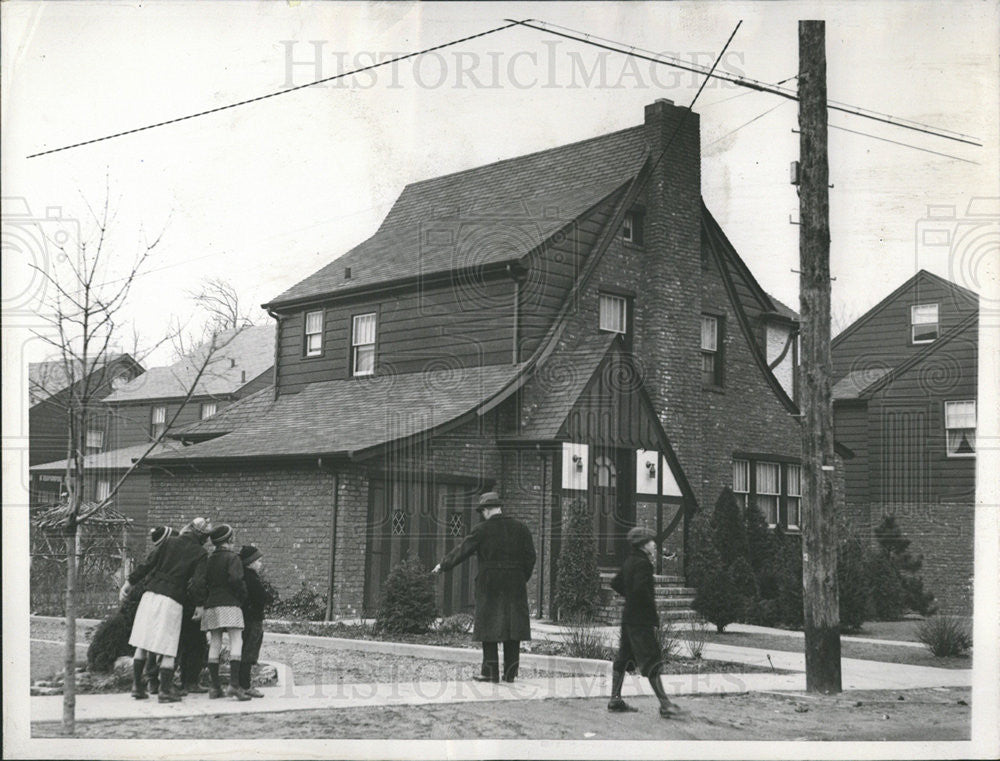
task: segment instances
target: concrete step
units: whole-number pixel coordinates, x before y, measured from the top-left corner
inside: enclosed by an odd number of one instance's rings
[[[668,575],[654,574],[654,583],[668,585],[683,585],[685,581],[684,577],[675,575]],[[609,583],[617,573],[617,570],[613,571],[609,570],[601,570],[600,575],[602,582]]]
[[[656,597],[655,602],[657,608],[678,608],[691,607],[694,601],[694,597],[668,598],[664,598]]]
[[[692,597],[696,595],[697,591],[694,587],[674,586],[667,587],[659,586],[654,586],[654,592],[657,597],[664,596],[681,596]]]

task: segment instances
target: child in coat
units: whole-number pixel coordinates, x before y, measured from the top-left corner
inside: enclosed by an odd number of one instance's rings
[[[239,554],[244,567],[244,576],[248,593],[246,602],[243,607],[244,624],[242,657],[239,678],[242,689],[251,697],[264,697],[263,693],[251,686],[251,667],[258,662],[264,632],[263,623],[266,609],[274,602],[274,595],[269,585],[262,581],[259,575],[262,569],[262,554],[259,549],[252,545],[245,545],[240,550]]]
[[[219,662],[224,631],[228,636],[230,652],[230,685],[227,694],[243,702],[250,699],[239,684],[242,650],[242,636],[244,625],[242,610],[247,594],[242,562],[233,549],[235,533],[231,526],[224,524],[211,531],[211,540],[215,548],[203,566],[204,572],[193,581],[195,596],[203,601],[203,610],[201,618],[201,629],[210,633],[208,667],[212,682],[209,697],[213,699],[223,697],[219,673]]]
[[[612,589],[625,597],[622,620],[619,650],[613,662],[612,694],[607,708],[612,712],[636,711],[620,697],[625,673],[638,666],[641,674],[647,677],[660,704],[660,717],[669,718],[677,713],[677,708],[669,699],[660,679],[663,664],[656,630],[659,625],[658,613],[655,606],[653,557],[656,551],[656,538],[652,531],[643,527],[633,527],[626,536],[631,550],[622,567],[611,583]]]

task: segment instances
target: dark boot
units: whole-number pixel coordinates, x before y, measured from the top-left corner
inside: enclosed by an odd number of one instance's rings
[[[240,668],[240,685],[246,694],[252,697],[260,698],[265,695],[251,685],[251,676],[252,664],[241,661]]]
[[[240,685],[239,680],[241,665],[241,661],[237,660],[230,660],[230,684],[227,695],[235,698],[240,701],[248,701],[250,698]]]
[[[209,662],[208,666],[211,682],[211,687],[209,691],[209,699],[215,699],[220,698],[224,696],[219,675],[219,662]]]
[[[144,678],[149,694],[154,695],[158,693],[159,686],[158,667],[157,659],[150,655],[147,660],[144,672]]]
[[[473,677],[474,681],[499,683],[499,663],[498,644],[495,642],[482,642],[483,656],[483,661],[480,675]]]
[[[174,672],[174,668],[163,668],[161,667],[159,671],[159,686],[158,701],[162,703],[177,702],[181,702],[181,696],[177,694],[173,684]]]
[[[608,711],[615,712],[634,712],[638,710],[625,702],[621,696],[621,692],[625,675],[625,671],[613,671],[612,686],[612,693],[607,707]]]
[[[654,692],[659,701],[659,713],[662,718],[671,718],[679,713],[679,709],[668,697],[660,679],[660,668],[654,668],[653,672],[648,677]]]
[[[133,687],[131,692],[131,696],[136,699],[147,699],[148,697],[144,682],[144,671],[146,663],[146,659],[133,659]]]
[[[519,662],[520,642],[517,640],[504,641],[503,648],[503,662],[504,668],[503,681],[510,683],[514,682],[519,672]]]

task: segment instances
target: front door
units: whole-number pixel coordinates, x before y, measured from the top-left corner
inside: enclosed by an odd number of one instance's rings
[[[593,514],[598,563],[600,567],[612,568],[620,565],[627,552],[625,535],[635,522],[630,460],[631,451],[611,448],[594,450],[589,483],[589,498]]]

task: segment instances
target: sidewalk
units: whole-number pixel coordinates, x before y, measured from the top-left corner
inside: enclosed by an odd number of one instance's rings
[[[598,698],[610,694],[610,662],[523,653],[521,658],[524,665],[542,665],[577,674],[571,677],[542,677],[495,685],[464,681],[396,683],[347,683],[296,685],[289,669],[280,663],[278,686],[261,689],[267,697],[242,703],[231,699],[209,700],[205,695],[189,696],[179,703],[161,704],[154,699],[138,702],[125,693],[76,696],[77,720],[140,718],[164,718],[212,714],[255,713],[397,705],[440,704],[474,701],[540,700],[562,698]],[[796,672],[786,673],[664,675],[663,680],[670,695],[740,693],[760,691],[801,691],[805,689],[804,654],[707,643],[703,655],[707,659],[732,661]],[[971,670],[943,669],[842,658],[843,690],[900,689],[971,686]],[[268,633],[274,641],[299,641],[332,649],[353,649],[473,663],[479,663],[480,651],[469,648],[443,648],[433,646]],[[62,696],[31,697],[31,721],[60,721],[62,709]],[[623,689],[624,697],[653,694],[645,679],[629,677]],[[533,623],[539,634],[550,625]]]

